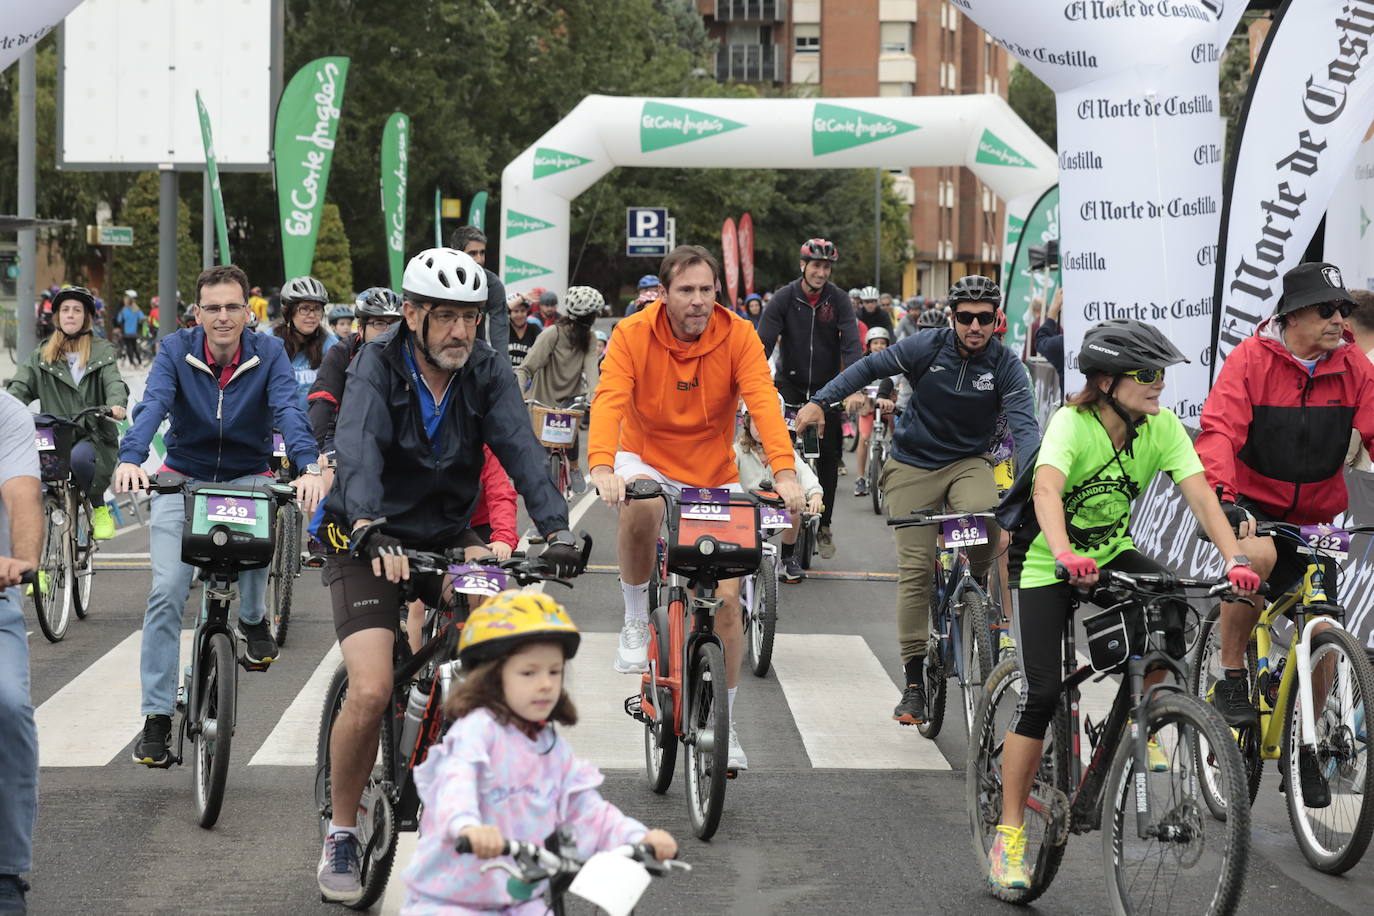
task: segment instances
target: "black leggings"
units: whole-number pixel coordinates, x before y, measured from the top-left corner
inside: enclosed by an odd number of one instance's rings
[[[1065,626],[1069,624],[1070,586],[1067,581],[1048,586],[1013,589],[1014,609],[1012,627],[1017,649],[1017,663],[1027,684],[1010,729],[1015,734],[1042,741],[1054,714],[1062,682],[1062,638]],[[1128,573],[1156,573],[1166,571],[1165,567],[1132,549],[1123,552],[1102,567]]]

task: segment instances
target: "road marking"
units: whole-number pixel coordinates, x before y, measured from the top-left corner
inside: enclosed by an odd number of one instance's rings
[[[324,698],[331,680],[342,659],[340,645],[335,642],[316,667],[308,680],[278,721],[264,742],[250,761],[248,765],[314,766]]]
[[[934,743],[921,737],[914,728],[903,727],[891,720],[891,709],[900,693],[863,638],[856,635],[820,634],[777,634],[773,665],[812,765],[817,768],[950,770],[950,766]],[[958,715],[958,702],[952,711]]]
[[[611,666],[617,650],[619,633],[583,633],[578,653],[568,667],[567,691],[577,704],[579,723],[574,727],[560,729],[560,733],[568,738],[577,757],[603,769],[638,769],[644,766],[643,726],[624,711],[623,699],[639,691],[640,676],[617,673]]]
[[[397,848],[394,860],[394,866],[384,895],[380,905],[381,916],[399,916],[405,895],[405,884],[401,877],[403,872],[410,862],[416,850],[418,834],[414,832],[405,832],[398,835]]]
[[[39,745],[40,766],[62,767],[105,766],[140,732],[144,721],[141,708],[140,660],[142,633],[141,629],[134,632],[58,691],[35,711]],[[188,662],[193,630],[181,630],[179,673]]]

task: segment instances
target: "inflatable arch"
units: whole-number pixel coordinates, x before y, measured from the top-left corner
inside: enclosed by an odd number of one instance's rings
[[[650,98],[590,95],[502,171],[501,273],[509,294],[543,286],[563,294],[568,284],[570,202],[616,166],[698,168],[844,168],[966,166],[1008,204],[1008,220],[1022,216],[1037,196],[1059,179],[1055,154],[998,95],[800,99]]]

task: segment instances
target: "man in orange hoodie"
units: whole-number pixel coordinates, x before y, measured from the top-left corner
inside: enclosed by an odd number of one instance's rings
[[[659,273],[666,295],[620,322],[606,352],[591,414],[588,455],[592,481],[606,504],[619,509],[618,556],[626,611],[614,668],[623,673],[647,671],[648,587],[664,505],[659,500],[624,501],[626,482],[651,478],[677,494],[685,487],[740,488],[732,443],[737,403],[742,397],[758,426],[778,491],[790,512],[801,512],[804,497],[796,479],[794,455],[760,339],[751,324],[715,302],[720,273],[714,257],[700,246],[678,246],[663,260]],[[721,581],[717,593],[724,601],[714,623],[725,649],[729,706],[733,707],[744,648],[738,579]],[[729,765],[732,770],[748,768],[731,719]]]

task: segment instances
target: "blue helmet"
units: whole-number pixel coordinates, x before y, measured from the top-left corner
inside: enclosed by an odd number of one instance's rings
[[[638,282],[638,289],[641,290],[653,287],[662,285],[657,275],[643,275]]]

